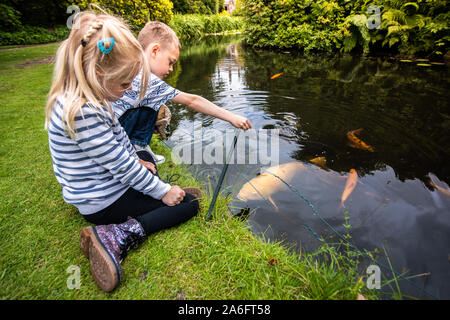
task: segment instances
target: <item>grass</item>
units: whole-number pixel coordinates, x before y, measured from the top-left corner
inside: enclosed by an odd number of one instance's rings
[[[170,26],[176,33],[180,39],[194,39],[202,37],[206,35],[215,34],[224,34],[228,32],[235,32],[243,29],[243,18],[219,14],[213,15],[187,14],[183,15],[179,14],[175,14],[170,24]]]
[[[89,225],[74,208],[63,201],[60,187],[54,176],[48,146],[47,133],[44,129],[44,107],[51,80],[53,64],[38,64],[23,68],[19,68],[25,61],[45,58],[55,53],[57,44],[0,51],[0,93],[2,97],[0,104],[0,233],[0,299],[172,299],[183,297],[187,299],[355,299],[360,291],[367,297],[376,297],[374,291],[368,292],[355,269],[347,263],[346,257],[330,246],[323,245],[318,252],[300,255],[288,250],[280,243],[270,243],[253,235],[242,221],[229,216],[225,196],[218,197],[213,221],[206,222],[205,217],[212,196],[207,194],[202,202],[200,214],[183,225],[153,234],[140,248],[131,251],[123,264],[125,279],[114,292],[106,294],[97,287],[91,277],[88,260],[83,256],[79,246],[79,233],[82,228]],[[171,164],[169,150],[156,140],[151,147],[158,153],[165,155],[168,161],[159,167],[162,177],[178,173],[182,176],[177,184],[181,186],[203,186],[188,173],[186,168]],[[71,274],[66,271],[71,265],[80,267],[81,289],[68,289],[67,282]]]

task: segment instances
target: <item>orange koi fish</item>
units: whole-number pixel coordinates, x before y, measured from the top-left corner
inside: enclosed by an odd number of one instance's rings
[[[358,177],[357,173],[355,169],[351,169],[350,172],[350,174],[347,179],[344,191],[341,198],[341,202],[339,208],[340,209],[342,209],[344,206],[344,202],[353,191],[356,186],[358,178]]]
[[[330,170],[327,166],[326,162],[326,158],[324,157],[317,157],[310,160],[309,161],[315,164],[324,170],[328,171]]]
[[[283,72],[276,74],[271,77],[270,79],[272,79],[272,80],[284,74],[283,73]]]
[[[368,150],[366,151],[374,152],[374,149],[356,136],[356,134],[361,134],[359,133],[363,130],[362,129],[358,129],[356,130],[355,130],[347,132],[347,138],[349,142],[349,146],[351,146],[351,147],[363,150]]]

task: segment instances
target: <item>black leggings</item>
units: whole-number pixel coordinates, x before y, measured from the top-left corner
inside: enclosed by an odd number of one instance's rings
[[[199,212],[199,204],[193,195],[187,194],[181,203],[175,206],[167,206],[161,200],[157,200],[130,187],[121,197],[112,204],[98,212],[82,216],[89,222],[97,225],[116,224],[125,222],[130,217],[134,218],[140,222],[144,229],[147,235],[168,228],[178,225],[194,217]],[[146,151],[139,151],[138,156],[142,159],[154,163],[152,157]]]

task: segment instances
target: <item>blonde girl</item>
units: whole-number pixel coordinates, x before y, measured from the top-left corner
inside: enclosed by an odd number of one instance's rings
[[[199,189],[171,186],[160,179],[156,172],[156,167],[150,157],[147,161],[140,160],[136,152],[116,118],[109,102],[119,99],[130,86],[134,78],[141,72],[141,92],[145,93],[148,82],[149,68],[141,47],[126,24],[118,18],[110,15],[84,12],[77,16],[80,28],[72,30],[67,40],[62,43],[57,51],[53,80],[46,108],[46,126],[49,136],[49,146],[56,178],[61,185],[64,200],[77,208],[86,220],[96,225],[82,229],[80,244],[84,255],[89,258],[92,276],[101,289],[111,291],[118,286],[123,276],[121,264],[130,248],[143,242],[150,233],[182,223],[198,213],[198,200],[201,196]]]

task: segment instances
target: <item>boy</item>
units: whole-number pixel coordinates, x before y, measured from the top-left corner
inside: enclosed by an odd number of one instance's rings
[[[160,107],[169,100],[185,105],[193,110],[207,114],[231,123],[234,127],[246,130],[252,127],[248,119],[221,108],[204,98],[199,96],[182,92],[170,86],[162,80],[173,71],[173,66],[178,59],[181,46],[178,38],[173,30],[164,23],[157,21],[149,21],[138,35],[138,40],[143,48],[150,65],[151,75],[144,100],[138,101],[140,80],[140,74],[132,81],[132,89],[126,92],[122,98],[113,103],[115,113],[137,151],[145,150],[150,153],[157,164],[165,161],[164,157],[154,154],[149,147]]]

